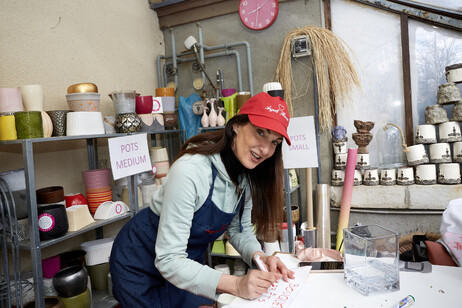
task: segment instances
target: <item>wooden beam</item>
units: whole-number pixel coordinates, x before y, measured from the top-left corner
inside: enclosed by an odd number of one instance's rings
[[[173,1],[173,4],[160,7],[153,9],[156,11],[159,21],[160,28],[163,29],[215,17],[237,12],[239,7],[239,0],[189,0],[187,1]],[[279,3],[290,1],[295,1],[293,0],[279,0]],[[150,0],[151,2],[157,0]]]
[[[405,112],[405,125],[406,137],[405,135],[407,145],[413,145],[413,126],[412,103],[411,83],[410,64],[410,57],[409,38],[408,17],[405,13],[400,14],[401,35],[402,57],[403,81],[404,98]]]

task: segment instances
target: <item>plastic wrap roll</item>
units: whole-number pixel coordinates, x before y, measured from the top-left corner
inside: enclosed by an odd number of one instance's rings
[[[318,248],[326,248],[331,249],[331,238],[330,231],[331,227],[330,216],[330,185],[326,184],[318,184],[317,187],[316,210],[317,215],[316,219],[317,235],[316,242]]]

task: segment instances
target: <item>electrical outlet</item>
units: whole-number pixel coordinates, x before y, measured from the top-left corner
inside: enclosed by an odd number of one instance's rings
[[[307,35],[300,35],[302,36],[297,36],[293,38],[291,42],[291,46],[292,56],[294,57],[298,57],[307,56],[311,55],[311,50],[309,42]]]

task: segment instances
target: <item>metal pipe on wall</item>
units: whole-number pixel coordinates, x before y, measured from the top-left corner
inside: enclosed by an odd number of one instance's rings
[[[234,50],[226,50],[226,51],[218,53],[216,53],[204,56],[205,59],[217,58],[218,57],[235,55],[236,57],[236,61],[238,80],[238,91],[241,92],[242,90],[242,73],[240,67],[240,56],[238,52]],[[196,59],[192,57],[190,58],[178,58],[177,63],[179,64],[188,62],[192,62],[196,60]],[[164,77],[165,81],[167,78],[167,72],[166,74],[167,69],[166,69],[168,65],[172,64],[172,62],[165,62],[163,67]]]
[[[246,50],[248,75],[249,81],[249,89],[252,97],[254,93],[253,86],[253,80],[251,59],[250,44],[245,41],[231,43],[227,44],[212,46],[207,46],[202,43],[202,30],[199,23],[197,23],[199,35],[199,43],[197,44],[202,54],[201,59],[202,63],[208,56],[203,56],[203,50],[211,51],[221,49],[225,49],[232,54],[236,54],[239,58],[237,51],[231,50],[228,50],[234,47],[240,46],[244,46]],[[162,75],[162,71],[161,60],[173,58],[175,84],[179,85],[178,84],[177,66],[177,62],[179,62],[181,56],[193,54],[193,52],[189,51],[177,54],[175,52],[175,42],[173,30],[170,30],[172,38],[172,56],[163,56],[161,55],[157,57],[158,82],[158,86],[161,87],[166,85],[166,80],[168,79],[163,80]],[[242,80],[239,85],[240,92],[242,88]],[[242,71],[239,64],[238,72]],[[203,72],[203,80],[205,74]],[[204,58],[202,60],[202,55]]]

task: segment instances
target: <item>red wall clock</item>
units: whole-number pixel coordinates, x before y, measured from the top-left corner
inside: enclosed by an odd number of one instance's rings
[[[261,30],[265,29],[271,25],[276,19],[278,14],[279,5],[277,0],[240,0],[239,9],[239,15],[241,20],[245,26],[253,30]]]

